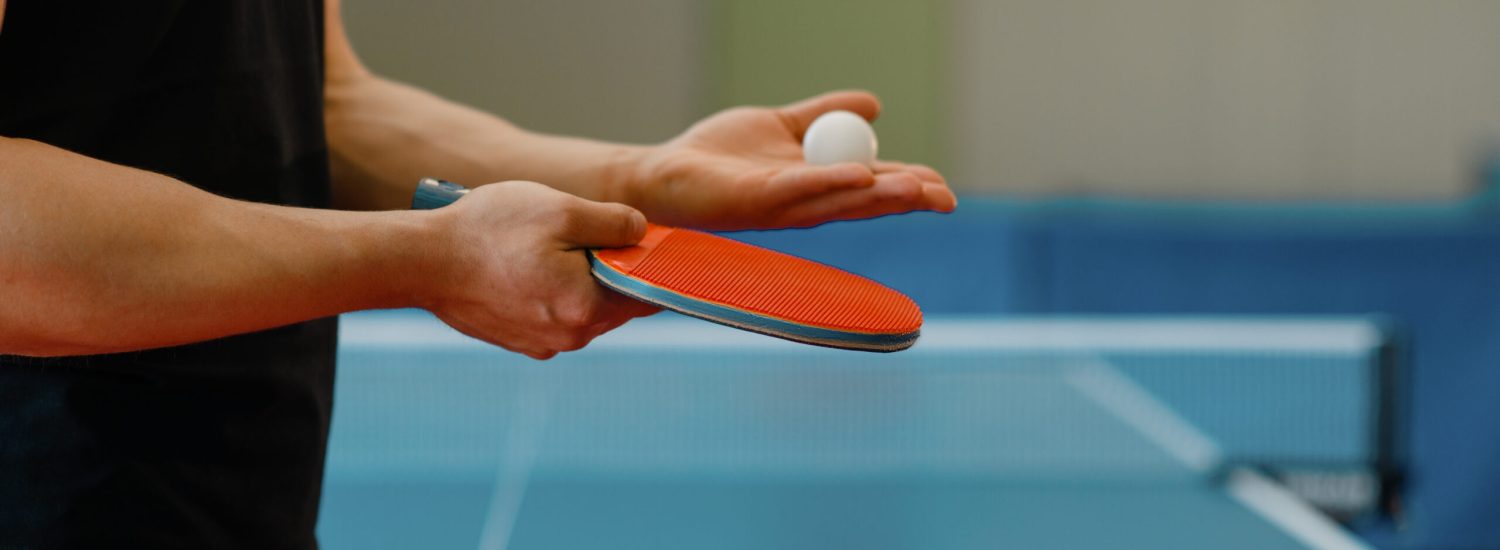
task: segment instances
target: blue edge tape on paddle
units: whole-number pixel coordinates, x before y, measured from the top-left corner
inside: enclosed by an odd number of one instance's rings
[[[919,332],[897,334],[853,332],[809,326],[720,305],[694,298],[635,279],[598,260],[592,250],[588,255],[594,276],[604,285],[624,295],[686,315],[731,327],[798,342],[837,348],[884,352],[897,351],[910,347],[918,337]],[[412,202],[412,209],[427,210],[443,207],[463,197],[470,190],[457,184],[432,178],[424,178],[418,183]]]

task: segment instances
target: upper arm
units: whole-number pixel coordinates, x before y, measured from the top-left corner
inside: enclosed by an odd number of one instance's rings
[[[369,74],[358,58],[349,42],[341,16],[341,0],[325,0],[325,9],[324,18],[325,22],[324,37],[325,72],[325,85],[336,84],[351,78],[365,76]],[[0,0],[1,7],[5,0]]]
[[[0,0],[0,30],[3,30],[3,26],[5,10],[6,2],[5,0]]]

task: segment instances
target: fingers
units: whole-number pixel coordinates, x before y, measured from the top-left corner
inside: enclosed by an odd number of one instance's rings
[[[542,343],[547,350],[563,352],[579,350],[599,336],[624,324],[632,319],[657,313],[658,309],[652,306],[611,291],[595,282],[591,276],[586,274],[579,280],[568,284],[564,295],[557,296],[548,307],[548,317],[544,323],[539,324],[536,341]]]
[[[606,303],[602,311],[606,312],[604,318],[593,323],[587,329],[590,340],[615,329],[633,319],[653,315],[661,310],[656,307],[636,300],[611,291],[604,291]]]
[[[518,352],[537,360],[546,361],[554,357],[560,352],[554,351],[520,351]]]
[[[871,122],[879,115],[881,108],[879,101],[873,94],[863,91],[836,91],[823,94],[790,104],[778,109],[778,113],[785,119],[795,135],[800,139],[806,130],[817,117],[825,113],[836,110],[845,110],[853,112]]]
[[[653,315],[661,311],[658,307],[648,304],[612,291],[607,291],[606,298],[609,302],[607,308],[620,320],[619,324],[613,325],[616,327],[631,319]]]
[[[830,221],[868,217],[899,211],[907,211],[917,209],[923,195],[922,183],[913,175],[903,172],[876,175],[876,184],[869,188],[842,191],[815,198],[790,208],[786,213],[788,223],[800,226],[816,225]]]
[[[885,161],[878,161],[875,167],[876,174],[904,172],[914,175],[923,183],[922,194],[927,208],[940,212],[951,212],[956,208],[957,200],[952,191],[947,187],[946,180],[939,172],[925,165]]]
[[[931,182],[945,184],[946,180],[941,174],[934,169],[924,165],[887,161],[877,161],[874,168],[876,173],[885,173],[903,171],[910,172],[924,182]]]
[[[875,175],[869,168],[857,163],[842,163],[837,165],[823,166],[801,165],[785,169],[773,175],[767,182],[767,196],[773,204],[782,204],[843,189],[868,187],[875,184]]]
[[[633,245],[640,241],[646,230],[646,218],[638,211],[624,204],[596,202],[572,197],[568,202],[567,206],[558,212],[559,231],[556,236],[570,248],[613,248]]]
[[[860,219],[907,212],[915,210],[932,210],[947,211],[952,209],[955,202],[951,194],[944,185],[932,182],[924,182],[911,172],[901,171],[878,174],[874,185],[867,188],[843,190],[814,198],[789,208],[785,214],[785,224],[796,226],[810,226],[837,220]]]
[[[508,351],[519,353],[538,360],[548,360],[559,352],[536,346],[530,346],[514,345],[492,337],[485,331],[479,330],[474,326],[459,319],[438,314],[443,321],[464,334],[500,347]]]
[[[535,359],[546,360],[560,353],[574,351],[584,348],[596,338],[625,324],[632,319],[658,313],[657,308],[596,286],[589,294],[587,301],[592,304],[571,312],[567,310],[553,312],[553,318],[546,328],[527,337],[511,342],[493,342],[508,350],[526,355]]]
[[[957,200],[956,196],[945,184],[929,182],[924,182],[923,187],[923,192],[924,202],[928,205],[930,209],[939,212],[947,213],[955,210],[957,205]]]
[[[620,326],[632,319],[652,315],[660,311],[657,307],[610,290],[596,283],[594,287],[596,291],[592,295],[593,304],[590,310],[592,314],[583,324],[589,340]]]
[[[799,194],[782,192],[798,203],[787,208],[782,222],[789,225],[809,226],[837,220],[867,218],[918,210],[949,212],[955,209],[957,200],[940,173],[927,166],[897,162],[881,161],[876,164],[872,184],[864,186],[841,186],[825,184],[803,184]]]

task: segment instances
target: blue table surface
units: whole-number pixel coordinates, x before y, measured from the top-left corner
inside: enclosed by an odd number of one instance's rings
[[[900,354],[878,355],[804,347],[669,316],[635,322],[584,350],[541,365],[456,336],[424,315],[399,312],[345,316],[331,452],[319,533],[323,548],[994,548],[1359,548],[1361,544],[1264,476],[1226,465],[1220,445],[1088,346],[1061,353],[996,352],[983,340],[955,336],[964,324],[929,321],[920,346]]]

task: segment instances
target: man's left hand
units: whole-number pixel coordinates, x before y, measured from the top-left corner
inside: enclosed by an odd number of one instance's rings
[[[873,168],[856,163],[816,166],[804,163],[801,142],[804,132],[817,117],[829,111],[848,110],[872,121],[880,112],[880,103],[867,92],[847,91],[825,94],[779,108],[743,107],[724,110],[701,121],[670,141],[647,152],[624,199],[656,223],[719,230],[807,227],[838,220],[869,218],[917,210],[952,211],[957,201],[940,174],[927,166],[877,160]]]

